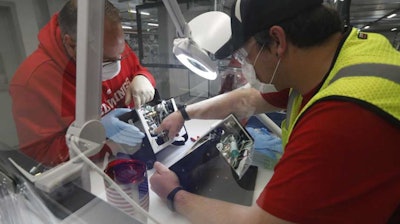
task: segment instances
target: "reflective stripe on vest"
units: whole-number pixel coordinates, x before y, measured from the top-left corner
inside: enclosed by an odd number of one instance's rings
[[[337,80],[343,77],[358,76],[376,76],[379,74],[378,78],[379,77],[384,78],[392,81],[398,84],[400,84],[400,66],[381,64],[356,64],[358,65],[353,65],[342,69],[334,76],[330,83],[332,83]]]

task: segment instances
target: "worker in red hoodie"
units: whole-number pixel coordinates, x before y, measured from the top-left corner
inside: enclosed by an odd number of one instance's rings
[[[66,142],[65,135],[69,126],[75,119],[76,83],[77,23],[77,0],[69,0],[59,12],[52,16],[51,21],[40,30],[38,37],[40,45],[18,68],[10,84],[10,94],[12,98],[13,114],[19,138],[19,148],[24,153],[47,166],[54,166],[69,159],[69,152]],[[128,107],[139,107],[144,103],[153,100],[155,80],[148,70],[141,65],[137,57],[130,47],[126,44],[119,14],[119,10],[113,6],[110,2],[106,1],[105,5],[104,28],[104,38],[102,72],[102,89],[101,120],[106,130],[107,137],[116,142],[133,146],[141,142],[144,135],[138,128],[118,120],[117,116],[129,111]],[[102,151],[103,152],[109,147],[105,146]]]

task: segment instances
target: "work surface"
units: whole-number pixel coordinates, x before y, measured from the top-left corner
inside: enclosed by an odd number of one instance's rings
[[[168,209],[166,203],[160,198],[149,188],[149,214],[161,223],[172,223],[176,224],[183,223],[189,223],[187,219],[179,214],[171,211]],[[183,157],[194,143],[189,139],[186,144],[182,146],[176,146],[172,145],[157,154],[157,160],[168,166],[170,166]],[[204,134],[218,122],[218,120],[190,120],[185,123],[189,137],[194,137],[201,136]],[[253,203],[254,203],[266,184],[270,179],[274,171],[271,171],[259,166],[253,199]],[[103,178],[93,171],[91,171],[91,179],[92,193],[98,197],[106,201],[106,196]],[[150,177],[154,173],[154,169],[152,169],[147,171],[148,177]],[[147,223],[153,223],[151,220]],[[102,223],[100,219],[98,223]]]

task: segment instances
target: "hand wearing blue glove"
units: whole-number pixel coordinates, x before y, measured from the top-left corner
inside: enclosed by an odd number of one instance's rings
[[[269,150],[274,152],[281,153],[283,152],[282,147],[282,143],[281,139],[277,137],[272,135],[266,128],[260,128],[246,127],[246,129],[253,138],[254,140],[254,148],[257,150]]]
[[[246,127],[246,129],[253,138],[254,140],[254,150],[252,158],[254,163],[259,163],[264,166],[268,169],[273,169],[281,157],[283,152],[282,147],[282,141],[279,137],[274,136],[265,128],[260,128]]]
[[[131,109],[125,108],[117,108],[102,117],[101,122],[105,128],[107,137],[115,142],[132,146],[136,146],[136,145],[141,143],[143,138],[145,135],[138,128],[131,124],[129,124],[123,121],[119,120],[118,116],[131,111]]]

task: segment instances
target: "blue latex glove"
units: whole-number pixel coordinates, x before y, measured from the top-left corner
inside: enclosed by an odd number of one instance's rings
[[[131,109],[125,108],[117,108],[102,117],[101,122],[105,128],[107,137],[115,142],[132,146],[134,146],[141,143],[143,138],[145,135],[138,128],[131,124],[129,124],[123,121],[119,120],[118,116],[131,111]]]
[[[246,127],[246,129],[253,138],[254,140],[254,148],[257,150],[269,150],[275,152],[281,153],[283,152],[282,147],[282,141],[278,137],[271,135],[269,131],[267,129],[263,128],[258,128]]]

